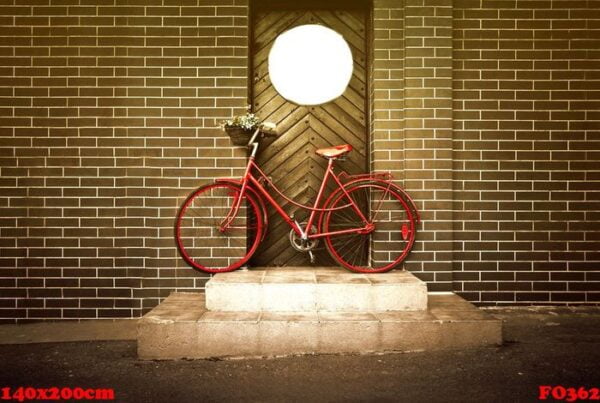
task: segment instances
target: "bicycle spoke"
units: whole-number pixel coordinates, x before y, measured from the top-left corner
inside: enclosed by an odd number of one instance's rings
[[[350,254],[355,251],[355,249],[351,247],[355,246],[349,241],[352,241],[353,238],[349,238],[349,239],[343,247],[339,249],[340,253],[343,249],[347,249],[347,250],[343,255],[342,253],[342,258],[344,258]]]
[[[356,259],[361,249],[360,248],[355,246],[355,252],[352,257],[352,265],[355,266],[356,264]],[[360,238],[359,241],[360,243]]]
[[[340,246],[338,250],[341,252],[343,250],[349,245],[352,246],[352,242],[351,244],[352,239],[356,236],[355,234],[348,234],[346,241],[342,246]],[[343,236],[342,234],[341,236],[337,238],[339,238]],[[353,237],[352,235],[353,235],[355,236]]]
[[[350,216],[349,212],[346,210],[351,209],[351,207],[347,207],[349,208],[339,210],[339,215],[341,216],[340,218],[348,222],[356,222],[358,218],[358,216],[354,217]],[[355,211],[354,214],[356,214]]]

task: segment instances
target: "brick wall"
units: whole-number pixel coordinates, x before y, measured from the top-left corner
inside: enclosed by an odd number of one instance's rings
[[[202,287],[206,278],[193,271],[178,258],[173,239],[173,219],[178,205],[190,190],[212,177],[238,175],[246,154],[230,146],[229,139],[216,128],[221,119],[243,111],[247,101],[248,8],[245,0],[196,1],[182,0],[131,0],[126,2],[109,0],[21,1],[1,1],[0,21],[0,317],[7,319],[136,317],[175,288]]]
[[[579,303],[600,302],[600,1],[527,1],[455,0],[454,5],[454,245],[454,288],[470,300],[488,303]]]
[[[420,241],[416,246],[417,255],[407,262],[406,267],[410,271],[421,270],[420,277],[429,283],[429,291],[450,291],[452,287],[452,92],[452,0],[406,0],[405,9],[405,156],[405,187],[420,203],[423,221],[418,237]]]
[[[129,0],[126,6],[119,0],[2,0],[0,8],[0,317],[5,322],[51,318],[137,317],[174,289],[200,289],[208,278],[190,269],[178,256],[173,239],[173,220],[178,206],[191,189],[215,176],[239,176],[246,157],[216,127],[221,119],[243,111],[248,99],[248,6],[245,0]],[[600,1],[373,0],[370,166],[375,170],[390,170],[415,198],[425,218],[406,267],[428,282],[431,290],[453,290],[478,303],[597,303],[600,297],[600,112]]]

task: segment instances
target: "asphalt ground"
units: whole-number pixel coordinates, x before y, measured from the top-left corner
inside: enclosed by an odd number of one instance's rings
[[[379,355],[327,355],[245,360],[143,361],[136,358],[136,341],[82,341],[0,345],[0,388],[9,388],[10,393],[17,392],[20,386],[46,390],[35,396],[49,395],[50,388],[113,389],[116,402],[200,402],[209,401],[312,402],[404,401],[411,402],[486,402],[539,401],[540,387],[551,386],[548,401],[569,401],[572,393],[579,392],[584,401],[596,397],[593,388],[600,388],[600,309],[596,308],[490,309],[492,314],[504,319],[504,345],[460,351],[394,353]],[[4,397],[5,389],[0,389],[0,398]]]

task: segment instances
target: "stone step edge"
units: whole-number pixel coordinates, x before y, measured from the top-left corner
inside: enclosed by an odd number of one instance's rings
[[[270,281],[266,281],[267,273],[236,274],[216,276],[206,283],[206,308],[212,311],[330,311],[350,312],[381,311],[421,311],[427,308],[427,285],[408,272],[398,273],[392,277],[373,276],[364,278],[351,275],[354,280],[349,280],[347,275],[323,275],[324,281],[317,280],[320,276],[314,272],[302,271],[300,278],[280,272],[271,273]]]
[[[362,314],[354,312],[348,315],[333,313],[329,320],[316,321],[315,318],[328,313],[305,313],[299,316],[312,317],[312,321],[284,320],[264,320],[265,313],[215,312],[206,311],[202,304],[203,296],[198,294],[193,297],[172,295],[138,322],[138,357],[142,359],[204,359],[214,357],[228,359],[232,358],[275,357],[311,354],[361,354],[468,348],[502,344],[502,321],[482,311],[455,295],[438,296],[431,298],[430,309],[424,313],[388,313]],[[267,312],[266,316],[277,319],[277,314]],[[285,312],[279,319],[295,316]],[[375,320],[376,315],[388,316],[383,320]],[[406,320],[392,320],[402,318]]]

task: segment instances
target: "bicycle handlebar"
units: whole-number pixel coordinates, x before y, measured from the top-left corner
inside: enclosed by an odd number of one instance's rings
[[[263,122],[255,131],[248,143],[248,147],[252,147],[251,156],[254,157],[258,149],[258,143],[256,140],[259,134],[262,133],[264,137],[276,137],[279,135],[276,129],[276,124],[268,122]]]
[[[260,132],[266,137],[278,137],[279,133],[278,133],[276,124],[269,122],[263,122],[259,127]]]
[[[252,146],[259,134],[262,133],[264,137],[277,137],[278,135],[275,124],[268,122],[264,122],[258,126],[248,142],[248,147]]]

